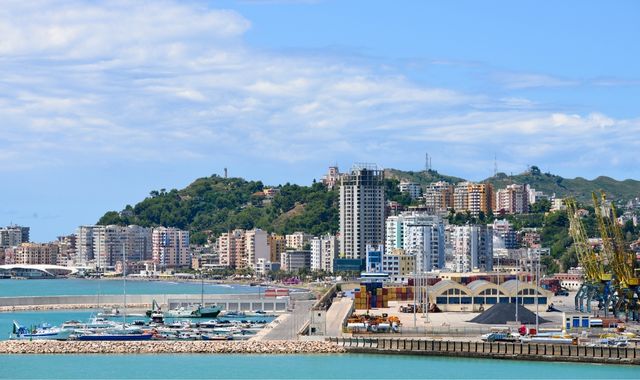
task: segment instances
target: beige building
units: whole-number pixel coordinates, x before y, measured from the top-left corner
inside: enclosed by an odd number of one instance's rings
[[[502,212],[510,214],[514,214],[529,213],[529,198],[528,200],[529,193],[527,185],[512,184],[507,186],[505,189],[501,189],[496,192],[496,201],[495,212]]]
[[[286,250],[286,239],[284,235],[271,234],[268,239],[268,243],[270,252],[270,261],[272,262],[279,263],[281,258],[281,254]]]
[[[34,264],[57,265],[57,257],[59,252],[59,248],[57,245],[48,243],[43,244],[31,243],[23,243],[14,249],[14,264]]]
[[[433,212],[445,211],[454,207],[454,186],[444,181],[439,181],[428,186],[423,195],[424,202],[427,209]]]
[[[467,182],[463,182],[456,185],[454,189],[453,200],[454,202],[453,207],[456,212],[464,212],[469,211],[474,216],[478,216],[481,211],[486,215],[493,211],[495,204],[495,200],[493,188],[492,184],[479,184]]]
[[[309,242],[313,236],[309,234],[302,232],[295,232],[285,236],[286,240],[286,247],[291,249],[300,250],[304,249],[305,244]]]
[[[189,243],[189,232],[175,228],[159,227],[153,229],[152,236],[152,261],[162,267],[188,267],[191,265]]]
[[[242,262],[245,250],[246,241],[245,240],[245,230],[237,229],[231,232],[224,233],[217,239],[217,247],[219,256],[220,264],[232,268],[236,268],[239,262]]]

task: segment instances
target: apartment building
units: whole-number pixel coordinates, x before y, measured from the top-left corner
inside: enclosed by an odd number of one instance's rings
[[[454,252],[454,260],[453,264],[455,272],[467,272],[476,271],[487,272],[493,270],[493,232],[491,226],[481,225],[454,226],[453,231],[452,240]]]
[[[432,212],[440,212],[445,211],[454,207],[454,186],[444,181],[439,181],[429,185],[426,189],[423,195],[425,206],[428,209]]]
[[[243,259],[247,262],[243,262],[240,268],[244,268],[248,267],[255,270],[255,266],[258,260],[262,259],[266,261],[270,260],[270,251],[268,243],[268,233],[260,229],[255,229],[245,232],[245,253]]]
[[[410,182],[406,181],[401,181],[398,186],[400,192],[408,194],[411,198],[412,199],[417,199],[422,195],[422,191],[421,186],[417,183]]]
[[[297,231],[292,234],[285,235],[286,243],[286,247],[291,249],[300,250],[304,249],[304,246],[310,241],[313,236],[309,234]]]
[[[516,214],[529,213],[529,190],[527,185],[512,184],[507,186],[505,189],[501,189],[496,192],[496,204],[495,211],[499,213]]]
[[[445,262],[445,245],[444,222],[441,217],[423,212],[406,212],[396,216],[388,217],[386,221],[386,254],[391,254],[401,249],[406,255],[415,256],[416,268],[425,271],[429,271],[440,268],[444,268]]]
[[[294,272],[294,273],[304,269],[311,269],[311,251],[305,250],[288,250],[282,253],[281,260],[281,268],[283,271]]]
[[[336,257],[338,257],[338,240],[336,236],[328,234],[320,237],[315,237],[310,241],[311,255],[311,270],[316,271],[323,270],[327,272],[333,272],[333,263]]]
[[[349,173],[341,176],[340,197],[340,246],[346,259],[359,259],[364,260],[366,256],[366,244],[384,244],[385,215],[384,182],[384,171],[371,164],[356,164]]]
[[[152,236],[152,258],[153,262],[159,265],[163,268],[168,267],[191,267],[191,258],[189,244],[189,232],[175,228],[159,227],[153,229]]]
[[[474,216],[478,216],[482,212],[486,215],[490,213],[494,208],[495,204],[495,200],[493,188],[492,184],[479,184],[468,182],[463,182],[455,185],[453,197],[454,203],[453,207],[456,212],[462,212],[469,211]]]
[[[286,250],[286,239],[284,235],[271,234],[268,238],[268,242],[270,253],[270,257],[269,261],[273,263],[279,263],[281,258],[281,254]]]
[[[13,259],[13,264],[32,264],[57,265],[57,256],[59,252],[59,248],[56,244],[46,243],[42,244],[32,243],[22,243],[13,249],[14,258]]]

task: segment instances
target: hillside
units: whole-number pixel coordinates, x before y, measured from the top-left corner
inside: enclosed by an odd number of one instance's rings
[[[255,227],[282,234],[291,233],[300,230],[314,234],[335,233],[338,229],[338,191],[327,191],[323,185],[302,186],[287,184],[280,186],[280,192],[271,200],[267,200],[262,192],[264,185],[258,181],[248,181],[238,178],[225,179],[215,175],[210,177],[198,179],[182,190],[152,191],[149,196],[134,206],[127,205],[121,212],[113,211],[107,212],[97,224],[117,224],[122,225],[135,224],[145,226],[169,226],[191,230],[193,243],[204,243],[206,239],[236,228],[250,229]]]
[[[609,177],[601,176],[592,180],[588,180],[580,177],[572,179],[567,179],[560,176],[548,173],[541,173],[537,167],[533,166],[530,171],[516,175],[508,175],[504,173],[499,173],[495,176],[486,179],[481,182],[489,182],[497,189],[503,188],[510,184],[528,184],[537,190],[549,195],[555,194],[559,197],[574,196],[581,202],[591,203],[591,192],[603,190],[607,193],[608,198],[622,201],[626,201],[640,196],[640,181],[630,179],[619,181]],[[386,169],[384,175],[401,180],[407,180],[424,185],[440,180],[452,183],[464,181],[464,179],[440,174],[434,170],[427,172],[423,171],[419,172],[403,171],[392,169]]]

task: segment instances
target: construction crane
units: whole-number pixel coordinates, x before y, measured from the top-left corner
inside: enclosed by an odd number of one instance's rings
[[[601,191],[599,200],[595,193],[592,194],[593,199],[601,235],[603,240],[603,250],[607,250],[610,258],[611,268],[614,278],[614,287],[615,291],[612,300],[612,307],[615,315],[624,314],[634,320],[638,320],[640,316],[638,316],[640,292],[640,279],[638,275],[638,265],[636,257],[634,253],[629,251],[627,245],[624,240],[620,226],[617,221],[617,211],[615,206],[612,202],[605,215],[605,208],[607,204],[606,195],[603,191]]]
[[[591,303],[594,299],[599,301],[599,306],[603,308],[606,316],[611,294],[610,290],[611,286],[612,274],[605,272],[605,260],[593,250],[589,243],[586,231],[579,215],[576,201],[572,197],[565,200],[567,208],[567,214],[569,221],[569,232],[574,242],[574,246],[578,260],[584,271],[584,280],[575,297],[575,304],[576,310],[591,312]]]

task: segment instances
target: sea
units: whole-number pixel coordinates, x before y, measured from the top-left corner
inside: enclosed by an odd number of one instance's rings
[[[2,279],[0,283],[0,297],[33,296],[78,295],[116,295],[123,294],[123,289],[125,285],[122,280],[72,279],[46,279],[40,280],[34,279],[24,280]],[[202,287],[200,282],[186,282],[135,280],[126,280],[126,294],[200,294]],[[230,294],[257,293],[267,288],[259,286],[219,284],[204,282],[204,290],[205,294]]]
[[[160,354],[110,355],[81,354],[77,355],[0,355],[0,379],[234,379],[411,379],[415,378],[540,379],[599,379],[603,378],[632,379],[640,378],[640,368],[633,366],[499,360],[388,355],[345,354],[291,355],[219,355],[191,354],[169,355]],[[123,294],[122,282],[111,280],[60,279],[56,280],[0,280],[0,296]],[[0,313],[0,339],[7,339],[14,319],[26,326],[46,322],[56,325],[68,320],[87,320],[96,310],[57,310],[53,311],[28,311]],[[201,283],[157,281],[127,281],[127,294],[200,294]],[[254,293],[265,290],[250,286],[205,284],[205,292],[223,294]]]
[[[270,355],[190,354],[171,355],[145,354],[141,355],[0,355],[0,379],[245,379],[448,379],[603,379],[607,378],[626,379],[637,379],[640,372],[637,366],[606,365],[457,358],[386,355],[346,354],[292,355]]]

